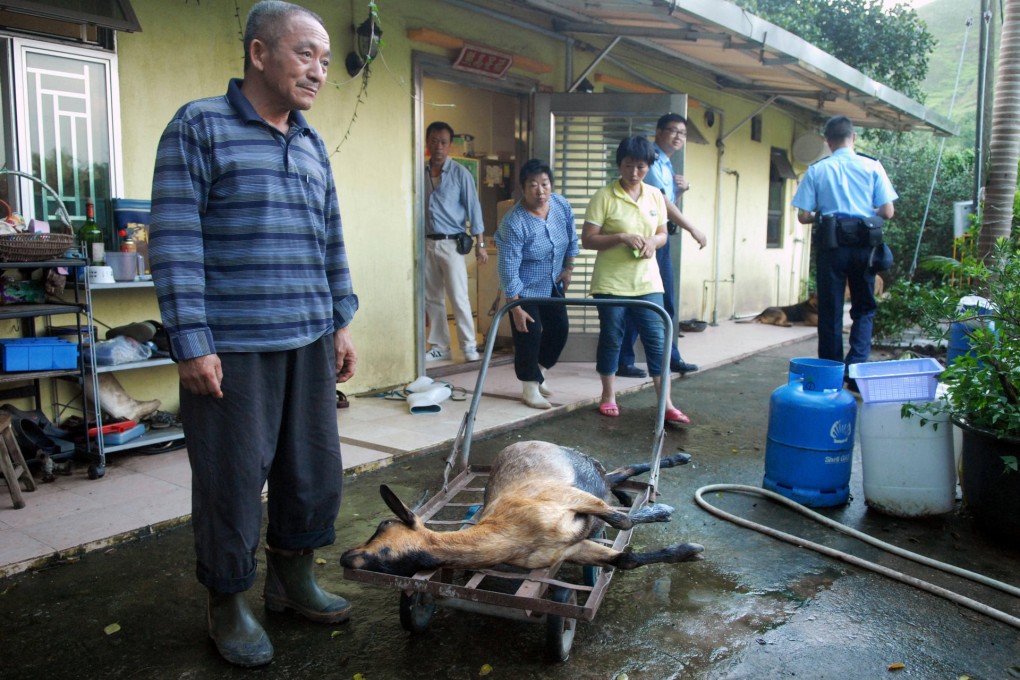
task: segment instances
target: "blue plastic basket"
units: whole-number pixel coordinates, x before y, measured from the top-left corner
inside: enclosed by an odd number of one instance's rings
[[[849,377],[855,380],[864,403],[920,401],[931,401],[935,398],[939,374],[945,369],[935,358],[924,358],[851,364],[849,368]]]
[[[8,338],[0,339],[0,356],[2,354],[3,370],[9,372],[74,369],[78,364],[78,345],[58,338],[40,337],[38,338]]]

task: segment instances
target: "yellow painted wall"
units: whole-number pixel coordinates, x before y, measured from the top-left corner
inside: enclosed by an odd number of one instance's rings
[[[303,3],[321,15],[330,31],[333,55],[328,87],[323,88],[307,117],[335,153],[331,159],[337,185],[352,273],[361,308],[352,327],[360,359],[357,376],[345,390],[357,392],[414,378],[414,285],[411,138],[412,102],[409,48],[393,12],[386,13],[386,60],[373,66],[367,92],[359,95],[361,79],[353,80],[344,69],[344,56],[353,48],[352,4],[321,1]],[[194,3],[160,0],[137,0],[133,3],[144,32],[118,35],[126,193],[131,198],[149,197],[156,146],[162,130],[178,107],[191,99],[224,94],[229,78],[242,76],[243,49],[233,3],[223,1]],[[123,300],[145,318],[152,318],[145,293]],[[240,0],[242,23],[253,2]],[[358,1],[357,23],[368,16]],[[104,300],[97,300],[97,311],[105,313]]]
[[[353,328],[360,355],[358,376],[346,389],[359,392],[409,381],[415,374],[415,314],[414,173],[415,169],[412,53],[418,51],[453,57],[453,51],[408,40],[407,29],[425,27],[554,65],[551,73],[540,75],[514,68],[513,74],[535,79],[544,89],[564,90],[564,43],[433,0],[378,0],[384,36],[384,59],[374,64],[367,92],[359,95],[360,82],[349,79],[342,61],[353,44],[353,27],[367,16],[367,3],[307,0],[305,4],[322,15],[330,32],[334,54],[329,86],[322,91],[308,117],[330,148],[339,148],[332,158],[354,278],[361,306]],[[682,69],[631,61],[661,83],[667,83],[700,102],[690,110],[692,121],[713,144],[689,146],[685,168],[693,187],[684,200],[684,210],[709,237],[709,247],[699,251],[691,238],[684,237],[680,318],[703,317],[714,308],[722,319],[795,298],[803,267],[794,250],[795,222],[788,214],[786,243],[782,249],[764,249],[770,147],[790,147],[798,125],[789,114],[772,107],[764,112],[764,140],[752,143],[746,128],[728,138],[722,164],[740,173],[739,196],[732,175],[722,175],[720,210],[716,209],[716,188],[720,178],[714,141],[755,110],[759,103],[717,89],[713,83]],[[221,0],[198,3],[179,0],[134,0],[144,32],[117,35],[126,196],[148,198],[156,145],[163,127],[180,105],[194,98],[223,94],[228,79],[242,75],[241,25],[252,1],[240,0],[241,20],[235,16],[234,3]],[[96,310],[101,318],[134,320],[154,317],[150,291],[97,295]],[[126,377],[125,381],[160,382],[159,386],[138,384],[138,390],[176,406],[176,390],[171,371]],[[426,103],[425,120],[444,119],[469,132],[472,122],[460,120],[460,111],[432,108]],[[633,76],[604,61],[599,71],[632,81]],[[574,57],[575,70],[583,69],[595,55],[578,49]],[[507,141],[480,137],[476,151],[505,146]],[[720,112],[714,128],[707,128],[702,116],[710,108]],[[730,278],[736,271],[738,280],[716,285],[711,280]]]

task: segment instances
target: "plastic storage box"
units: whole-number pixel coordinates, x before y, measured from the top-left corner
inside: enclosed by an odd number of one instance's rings
[[[103,426],[101,434],[102,441],[105,446],[113,446],[123,444],[139,437],[146,432],[146,426],[133,420],[129,420]],[[94,438],[100,433],[96,427],[93,427],[88,430],[89,437]]]
[[[0,339],[0,352],[2,356],[3,370],[7,372],[76,369],[78,364],[78,345],[59,338],[47,337],[39,338],[10,338]]]
[[[855,380],[864,403],[921,401],[931,401],[936,397],[937,376],[945,369],[934,357],[913,359],[852,364],[849,368],[849,377]]]

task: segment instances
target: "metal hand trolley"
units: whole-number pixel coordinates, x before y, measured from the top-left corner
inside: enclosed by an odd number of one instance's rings
[[[578,619],[593,620],[606,593],[614,571],[592,566],[585,566],[578,574],[562,576],[560,563],[546,568],[527,570],[504,567],[474,571],[445,568],[421,571],[408,578],[364,570],[345,568],[344,578],[367,583],[395,587],[401,591],[399,609],[401,625],[412,633],[424,632],[438,606],[545,625],[547,652],[552,660],[565,661],[569,655]],[[470,524],[475,513],[480,510],[490,466],[468,464],[473,428],[500,322],[513,307],[528,304],[600,307],[607,305],[648,308],[658,313],[663,322],[667,346],[672,333],[672,322],[663,308],[648,301],[550,297],[519,299],[506,304],[495,315],[489,330],[470,407],[463,419],[444,469],[444,485],[442,491],[414,511],[432,530],[457,530]],[[618,508],[632,513],[655,501],[665,429],[664,425],[669,369],[668,359],[664,353],[648,482],[628,480],[615,487],[633,495],[630,508]],[[619,530],[607,526],[600,536],[592,538],[622,552],[629,544],[633,529]],[[457,459],[459,471],[451,482],[449,475]]]

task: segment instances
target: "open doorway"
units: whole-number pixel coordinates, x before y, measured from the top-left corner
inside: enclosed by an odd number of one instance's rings
[[[465,360],[454,325],[451,304],[446,300],[446,317],[439,322],[450,325],[451,355],[449,359],[425,361],[429,325],[437,320],[426,319],[424,296],[425,232],[425,188],[427,155],[425,130],[432,122],[443,121],[455,130],[449,158],[468,170],[474,179],[484,223],[484,240],[489,262],[480,265],[473,254],[465,255],[470,303],[478,351],[482,351],[495,311],[504,302],[500,293],[494,235],[503,214],[516,198],[517,170],[527,155],[531,85],[500,81],[491,83],[453,71],[449,66],[423,59],[418,80],[416,150],[419,169],[416,173],[417,259],[419,274],[415,293],[418,313],[418,371],[434,377],[462,370]],[[504,319],[497,348],[511,348],[509,327]]]

